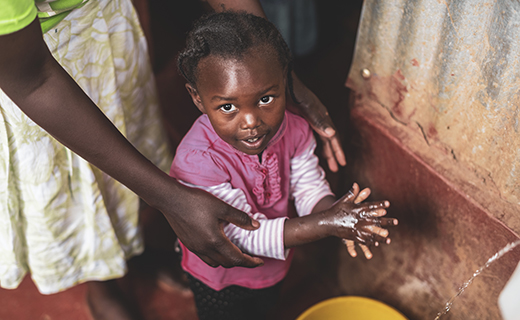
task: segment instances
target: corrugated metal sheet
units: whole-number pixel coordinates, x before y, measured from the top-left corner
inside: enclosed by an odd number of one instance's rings
[[[461,163],[470,168],[491,187],[497,190],[502,198],[513,204],[520,204],[520,137],[519,133],[520,51],[520,3],[516,1],[442,1],[366,0],[363,8],[354,57],[347,85],[356,91],[359,96],[376,101],[379,111],[391,114],[393,119],[400,125],[415,129],[425,140],[424,147],[440,147],[453,156],[453,160]]]

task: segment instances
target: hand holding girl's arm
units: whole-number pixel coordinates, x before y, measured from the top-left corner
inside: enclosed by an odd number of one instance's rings
[[[30,25],[19,31],[0,37],[0,87],[31,119],[70,149],[129,188],[151,205],[158,209],[163,213],[178,236],[188,248],[198,254],[207,263],[214,265],[233,266],[237,265],[253,267],[260,264],[262,260],[245,255],[225,237],[219,224],[222,219],[253,230],[252,221],[247,215],[202,191],[184,187],[159,169],[138,152],[65,71],[52,56],[43,40],[39,22],[36,18]]]
[[[323,144],[323,155],[327,161],[330,170],[334,172],[338,172],[338,163],[341,167],[346,165],[346,158],[337,132],[326,108],[316,95],[302,82],[293,71],[292,75],[293,79],[293,88],[298,104],[289,98],[288,109],[304,117],[318,134]]]

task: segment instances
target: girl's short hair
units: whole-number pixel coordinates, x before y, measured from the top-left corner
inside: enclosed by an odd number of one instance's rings
[[[215,55],[227,59],[235,59],[240,60],[250,49],[265,46],[272,48],[276,54],[281,66],[287,73],[288,89],[292,99],[297,102],[293,92],[292,67],[292,56],[289,48],[281,35],[274,25],[266,19],[245,12],[225,11],[218,13],[214,13],[203,16],[195,22],[193,28],[187,35],[186,48],[179,53],[177,61],[179,71],[190,85],[196,88],[198,73],[198,67],[200,60],[211,55]]]

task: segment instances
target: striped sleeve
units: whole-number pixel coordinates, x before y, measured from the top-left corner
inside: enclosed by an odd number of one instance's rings
[[[273,219],[269,219],[262,213],[251,214],[251,207],[247,202],[246,196],[242,190],[238,189],[233,189],[230,183],[223,183],[219,185],[207,187],[195,185],[182,181],[180,182],[190,187],[198,188],[208,192],[237,209],[245,212],[250,216],[260,222],[260,227],[256,230],[251,231],[240,228],[228,222],[224,228],[224,232],[229,239],[243,251],[249,254],[281,260],[286,260],[289,250],[285,248],[283,235],[284,233],[284,225],[286,217]]]
[[[313,153],[316,147],[316,143],[313,138],[307,148],[297,156],[291,159],[291,174],[290,185],[291,195],[294,199],[297,212],[299,216],[304,216],[310,214],[318,202],[326,196],[330,195],[334,196],[326,179],[324,170],[320,167],[318,157]]]

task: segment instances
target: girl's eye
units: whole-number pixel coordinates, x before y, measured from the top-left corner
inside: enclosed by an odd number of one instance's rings
[[[265,104],[263,105],[271,103],[274,99],[274,97],[272,96],[265,96],[260,99],[260,104]]]
[[[236,107],[232,104],[225,104],[220,107],[221,110],[226,113],[230,113],[236,110]]]

